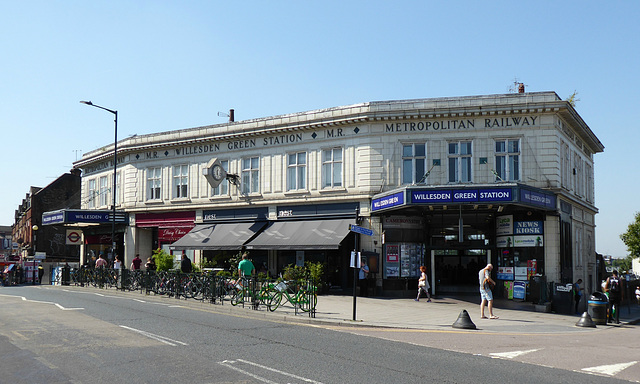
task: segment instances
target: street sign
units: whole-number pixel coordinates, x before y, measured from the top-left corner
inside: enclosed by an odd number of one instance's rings
[[[365,235],[369,236],[373,236],[373,230],[362,227],[355,225],[350,225],[349,228],[350,231]]]

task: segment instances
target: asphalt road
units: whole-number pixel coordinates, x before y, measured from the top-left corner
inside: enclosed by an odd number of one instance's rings
[[[629,382],[611,378],[506,359],[499,359],[448,348],[428,346],[423,335],[406,333],[409,337],[393,338],[388,335],[366,334],[365,330],[343,329],[333,326],[300,325],[245,317],[241,310],[234,314],[221,314],[211,310],[211,304],[195,305],[178,300],[139,295],[129,295],[94,289],[66,290],[60,288],[24,286],[20,287],[0,288],[0,383],[7,383],[368,383],[493,383],[500,382],[537,383],[606,383]]]

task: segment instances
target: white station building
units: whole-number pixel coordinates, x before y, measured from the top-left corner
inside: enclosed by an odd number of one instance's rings
[[[319,260],[327,265],[326,281],[334,290],[351,288],[350,251],[361,251],[371,268],[370,294],[398,296],[415,295],[420,265],[426,265],[432,288],[436,293],[477,292],[477,271],[492,262],[502,295],[518,298],[527,293],[535,301],[540,293],[533,281],[564,284],[583,278],[588,292],[597,288],[595,237],[594,154],[604,151],[603,145],[569,102],[561,99],[554,91],[512,94],[373,102],[131,137],[118,142],[116,179],[117,247],[127,266],[137,253],[145,259],[158,247],[179,254],[184,250],[194,261],[221,260],[246,249],[259,270],[265,267],[273,276],[288,264]],[[82,170],[82,212],[57,213],[61,224],[83,226],[82,263],[102,252],[107,254],[112,243],[110,218],[114,146],[110,144],[84,155],[74,166]],[[89,225],[83,219],[89,211],[106,217]],[[352,224],[373,231],[371,236],[349,230]]]

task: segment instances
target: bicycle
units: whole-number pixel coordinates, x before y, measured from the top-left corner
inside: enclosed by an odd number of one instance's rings
[[[299,287],[294,280],[286,282],[283,281],[274,286],[276,292],[269,302],[264,302],[269,311],[274,311],[283,304],[282,300],[284,299],[294,306],[295,310],[299,309],[304,312],[308,312],[315,309],[317,305],[317,296],[316,287],[309,284],[305,286]]]

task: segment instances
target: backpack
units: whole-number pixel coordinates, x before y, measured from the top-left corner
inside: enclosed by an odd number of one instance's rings
[[[619,279],[611,277],[609,280],[609,292],[614,293],[619,293],[620,291]]]

